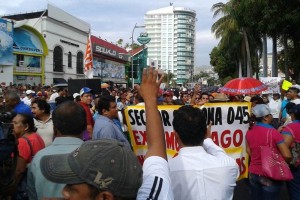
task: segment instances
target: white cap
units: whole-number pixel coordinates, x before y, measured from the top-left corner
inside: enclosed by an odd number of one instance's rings
[[[26,93],[25,91],[26,95],[32,94],[36,93],[32,90],[26,90]]]
[[[77,96],[80,96],[80,94],[78,93],[74,93],[73,96],[74,100]]]

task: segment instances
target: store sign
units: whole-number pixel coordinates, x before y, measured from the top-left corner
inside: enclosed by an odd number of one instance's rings
[[[138,42],[144,45],[149,43],[151,39],[152,38],[148,37],[148,33],[141,33],[139,37],[137,38]]]
[[[21,28],[16,28],[14,34],[14,41],[13,50],[16,52],[28,53],[37,54],[43,54],[43,48],[39,38],[33,33],[25,29]]]
[[[13,52],[13,24],[10,22],[0,18],[0,65],[13,65],[14,61]]]
[[[129,55],[123,54],[122,52],[122,54],[116,51],[106,47],[101,46],[97,44],[93,44],[93,52],[96,53],[104,54],[109,56],[117,58],[123,60],[128,61],[129,57]]]

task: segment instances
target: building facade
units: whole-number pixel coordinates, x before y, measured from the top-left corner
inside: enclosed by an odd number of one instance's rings
[[[148,47],[148,58],[157,62],[158,67],[167,73],[171,71],[175,76],[176,83],[180,85],[184,84],[193,73],[194,67],[195,45],[195,29],[196,13],[194,10],[187,8],[171,6],[150,11],[145,14],[145,28],[151,40],[147,45]]]
[[[19,83],[34,84],[43,84],[48,85],[58,83],[65,83],[68,79],[85,78],[83,67],[84,59],[84,53],[86,48],[87,40],[91,25],[79,19],[52,5],[48,4],[45,10],[36,12],[12,15],[2,16],[3,18],[8,19],[14,22],[15,29],[14,34],[14,50],[15,62],[12,67],[13,69],[13,82],[17,84]],[[27,38],[28,42],[22,42],[22,38]]]
[[[91,36],[92,47],[93,57],[93,76],[96,78],[101,78],[102,82],[108,82],[110,81],[114,83],[121,84],[126,84],[126,78],[125,65],[129,62],[130,58],[126,50],[116,45],[95,36]]]

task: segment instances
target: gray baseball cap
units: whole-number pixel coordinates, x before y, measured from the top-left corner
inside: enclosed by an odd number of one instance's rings
[[[271,114],[271,111],[268,105],[264,104],[257,104],[256,106],[252,108],[252,111],[253,115],[254,115],[259,118],[259,117],[263,117],[268,115]]]
[[[110,191],[117,197],[130,198],[135,198],[137,194],[138,190],[142,183],[142,168],[136,156],[131,149],[115,140],[108,140],[92,140],[84,142],[81,146],[69,154],[54,155],[44,156],[40,162],[42,174],[49,180],[56,183],[71,184],[87,183],[97,188]]]

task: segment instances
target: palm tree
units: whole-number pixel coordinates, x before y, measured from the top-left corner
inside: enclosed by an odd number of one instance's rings
[[[225,4],[221,2],[213,5],[211,10],[214,11],[213,17],[216,17],[221,14],[224,15],[218,19],[212,26],[211,29],[215,34],[216,38],[221,38],[219,45],[222,48],[227,48],[231,50],[231,52],[235,52],[239,69],[240,76],[242,71],[241,67],[244,59],[246,60],[247,66],[247,77],[252,76],[251,58],[250,53],[250,48],[247,34],[246,29],[239,26],[238,22],[235,18],[233,13],[235,8],[236,9],[233,5],[232,1],[225,3]]]

